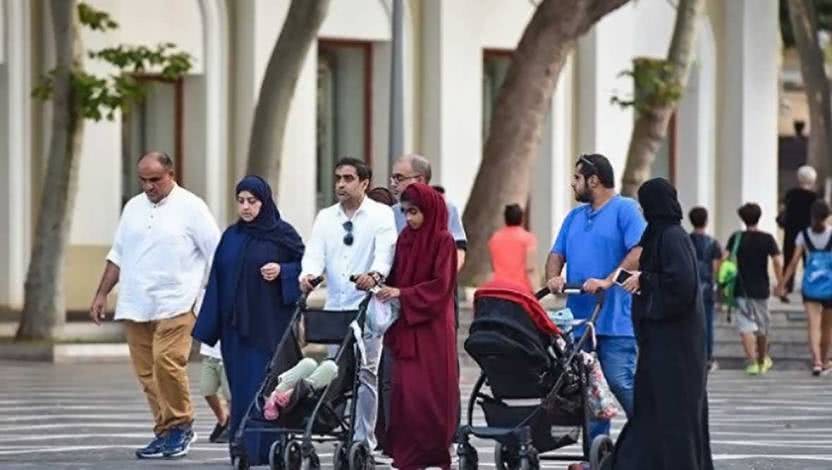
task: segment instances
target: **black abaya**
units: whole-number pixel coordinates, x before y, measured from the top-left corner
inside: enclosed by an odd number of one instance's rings
[[[713,470],[709,439],[705,357],[705,319],[698,278],[695,251],[688,235],[679,224],[681,217],[675,190],[664,179],[646,182],[638,194],[649,224],[642,242],[643,251],[640,260],[640,294],[633,297],[633,322],[639,349],[639,354],[635,377],[634,410],[617,442],[612,464],[615,470],[637,469],[642,470]]]

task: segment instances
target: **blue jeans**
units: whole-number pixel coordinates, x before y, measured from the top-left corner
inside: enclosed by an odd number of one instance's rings
[[[597,338],[597,346],[596,350],[602,370],[612,392],[623,408],[628,417],[632,415],[634,404],[634,378],[637,355],[637,344],[635,338],[619,336],[599,336]],[[590,423],[589,430],[591,439],[602,434],[609,434],[611,425],[609,420],[599,420],[593,419]]]
[[[713,301],[704,301],[705,325],[705,337],[706,345],[705,343],[706,359],[709,361],[713,359],[714,333],[714,310],[715,306]]]

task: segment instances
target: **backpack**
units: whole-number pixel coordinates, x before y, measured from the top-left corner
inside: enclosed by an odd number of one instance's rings
[[[714,281],[713,268],[713,260],[711,256],[716,241],[709,237],[695,237],[691,233],[691,240],[694,247],[697,263],[697,269],[700,286],[703,292],[703,297],[706,301],[712,299],[712,286]]]
[[[737,259],[737,253],[742,237],[742,231],[734,233],[734,242],[729,257],[721,263],[718,274],[717,280],[722,298],[722,302],[730,307],[737,307],[737,303],[735,295],[736,285],[739,277],[739,273]]]
[[[825,248],[821,249],[815,248],[809,238],[808,227],[802,231],[805,245],[808,251],[804,266],[804,271],[802,285],[802,292],[808,298],[819,300],[832,300],[832,235]]]

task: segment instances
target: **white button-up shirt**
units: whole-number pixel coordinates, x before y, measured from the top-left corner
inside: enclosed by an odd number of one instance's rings
[[[391,269],[398,232],[397,232],[393,213],[390,207],[365,197],[362,203],[350,220],[339,203],[322,210],[317,215],[303,257],[301,278],[307,275],[325,275],[327,284],[327,296],[325,310],[347,310],[356,309],[367,294],[357,289],[349,279],[352,275],[375,272],[387,277]],[[353,244],[348,246],[343,241],[347,232],[343,225],[348,220],[352,221]]]
[[[193,309],[203,290],[213,255],[220,238],[220,232],[213,216],[205,203],[196,195],[176,185],[166,198],[154,205],[144,193],[131,198],[124,207],[112,247],[106,259],[120,268],[118,300],[114,319],[144,322],[170,318]]]

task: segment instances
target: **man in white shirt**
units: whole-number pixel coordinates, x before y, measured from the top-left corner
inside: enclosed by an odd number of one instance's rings
[[[154,418],[154,439],[145,447],[136,451],[137,458],[176,458],[187,455],[191,443],[196,437],[192,430],[193,410],[190,398],[187,371],[187,362],[191,347],[191,332],[195,319],[196,303],[204,287],[211,261],[220,237],[220,231],[206,204],[195,195],[175,183],[173,160],[163,152],[151,152],[141,157],[138,163],[138,175],[144,192],[129,200],[123,210],[102,278],[91,307],[91,319],[98,325],[103,319],[108,294],[117,283],[121,283],[114,319],[124,321],[131,358],[136,374],[144,390]]]
[[[350,158],[343,158],[335,166],[335,191],[338,203],[320,211],[315,220],[302,262],[302,272],[300,276],[301,289],[306,292],[312,289],[311,280],[322,275],[326,276],[327,290],[326,310],[356,310],[366,295],[365,291],[382,282],[389,273],[392,265],[397,235],[393,213],[389,207],[372,200],[366,194],[371,178],[371,169],[362,161]],[[374,433],[378,405],[377,390],[377,375],[383,337],[369,335],[365,332],[363,339],[366,357],[360,369],[354,442],[365,441],[372,451],[376,444]],[[359,276],[354,284],[350,280],[352,275]]]

